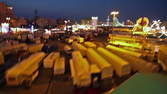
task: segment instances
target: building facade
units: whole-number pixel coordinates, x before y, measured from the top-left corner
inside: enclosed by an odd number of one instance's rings
[[[0,23],[8,22],[11,18],[15,18],[14,17],[13,7],[11,7],[2,2],[0,2]]]

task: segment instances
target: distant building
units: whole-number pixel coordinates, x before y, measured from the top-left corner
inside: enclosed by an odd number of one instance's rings
[[[89,18],[87,19],[81,19],[81,25],[91,25],[92,20]]]
[[[14,27],[18,27],[27,26],[28,24],[28,20],[24,18],[12,18],[10,21],[10,26]]]
[[[0,2],[0,23],[6,22],[11,19],[12,18],[14,18],[14,16],[13,7],[11,7],[2,2]],[[10,18],[10,19],[9,19],[9,18]]]
[[[97,26],[98,24],[98,17],[92,17],[91,25],[93,26]]]
[[[161,26],[165,26],[167,29],[167,21],[163,21],[165,22],[162,22]]]

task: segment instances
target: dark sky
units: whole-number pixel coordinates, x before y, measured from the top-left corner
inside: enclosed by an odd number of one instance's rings
[[[75,19],[86,18],[93,16],[98,16],[99,18],[100,19],[105,20],[111,11],[115,10],[119,10],[120,12],[120,18],[121,20],[130,19],[135,19],[141,16],[146,16],[150,18],[151,19],[157,19],[165,17],[167,17],[167,0],[7,0],[9,5],[14,6],[14,9],[17,16],[31,17],[34,16],[34,10],[37,9],[38,11],[38,15],[44,17],[56,18],[61,17],[66,17]],[[0,1],[4,1],[5,0],[0,0]]]

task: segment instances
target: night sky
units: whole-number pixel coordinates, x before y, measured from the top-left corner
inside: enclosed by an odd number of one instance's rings
[[[141,16],[146,16],[150,18],[151,19],[161,19],[165,17],[167,17],[167,0],[7,0],[9,5],[13,6],[14,8],[15,14],[18,16],[29,17],[33,17],[34,15],[34,11],[35,9],[38,10],[38,16],[52,18],[66,17],[70,18],[75,19],[87,18],[93,16],[98,16],[100,20],[105,20],[111,11],[115,10],[119,10],[120,12],[120,17],[119,17],[122,21],[126,19],[135,19]],[[4,1],[5,0],[0,0],[0,1]]]

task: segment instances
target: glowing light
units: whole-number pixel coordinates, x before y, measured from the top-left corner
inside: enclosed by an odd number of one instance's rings
[[[143,27],[143,31],[149,33],[147,32],[151,31],[151,27]]]
[[[94,28],[94,26],[90,25],[82,25],[76,24],[78,25],[72,25],[72,32],[74,32],[78,30],[93,30]]]
[[[67,29],[66,25],[64,28],[65,32]]]
[[[67,28],[72,28],[72,26],[67,26]]]
[[[92,17],[92,20],[97,20],[99,18],[97,17]]]
[[[81,29],[85,29],[86,27],[86,25],[78,25],[78,28]]]
[[[141,25],[139,26],[147,27],[149,23],[149,19],[146,17],[141,17],[137,20],[136,24]]]
[[[160,33],[162,34],[160,36],[164,35],[167,36],[167,34],[165,26],[162,26],[161,29]]]
[[[132,32],[133,30],[133,34],[143,35],[147,35],[148,33],[151,29],[149,26],[148,28],[149,20],[147,17],[140,17],[136,22],[136,24],[134,26]]]
[[[51,31],[47,29],[45,29],[45,34],[47,34],[51,35]]]
[[[9,23],[2,23],[1,26],[1,32],[3,33],[5,33],[9,32]]]
[[[10,18],[11,17],[6,17],[6,21],[7,19],[9,22]]]
[[[8,9],[13,10],[13,7],[8,7]]]
[[[66,25],[67,23],[69,22],[65,20],[66,21],[64,21]]]
[[[161,21],[160,20],[156,20],[158,21],[154,20],[152,25],[151,26],[152,29],[155,30],[160,30],[162,28],[160,27]]]
[[[119,11],[115,11],[111,12],[111,15],[118,15],[119,13]]]
[[[55,29],[51,29],[51,31],[57,31],[61,29],[58,28],[53,28]]]
[[[32,24],[31,29],[32,34],[34,31],[34,26]]]
[[[154,20],[152,26],[151,24],[152,31],[157,32],[159,32],[163,34],[166,33],[166,29],[165,26],[160,27],[162,26],[160,26],[162,22],[159,20],[155,21],[157,20]]]
[[[31,30],[33,29],[29,28],[21,28],[17,27],[15,28],[10,28],[12,32],[13,30],[14,33],[18,32],[22,32],[27,31],[34,32],[38,30],[38,29]]]
[[[109,44],[117,45],[131,47],[136,48],[140,48],[141,50],[142,46],[142,45],[138,43],[128,43],[125,41],[110,41]]]

